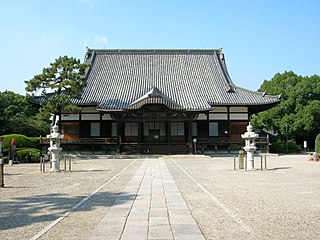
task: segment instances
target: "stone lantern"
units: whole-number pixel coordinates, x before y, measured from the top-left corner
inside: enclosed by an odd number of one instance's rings
[[[59,172],[60,170],[59,157],[59,153],[60,153],[62,149],[60,146],[60,142],[64,135],[61,135],[58,130],[59,130],[57,125],[54,125],[52,128],[53,131],[52,132],[49,136],[48,134],[47,137],[50,141],[50,146],[48,149],[51,154],[51,167],[49,171],[50,172]]]
[[[254,153],[257,148],[256,145],[256,138],[260,136],[259,135],[253,132],[253,128],[249,121],[249,125],[247,127],[247,132],[246,132],[240,136],[244,139],[245,139],[245,145],[243,148],[246,152],[247,153],[247,157],[246,162],[247,170],[254,170]]]

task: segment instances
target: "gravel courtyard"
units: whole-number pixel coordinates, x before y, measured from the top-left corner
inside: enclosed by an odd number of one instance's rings
[[[233,157],[223,157],[196,155],[167,156],[123,156],[118,159],[107,158],[83,159],[76,159],[71,172],[49,173],[40,173],[39,164],[19,164],[12,166],[5,165],[5,188],[0,189],[0,239],[90,239],[94,230],[106,214],[119,194],[123,194],[123,190],[145,160],[164,161],[190,210],[205,239],[320,239],[320,162],[308,161],[307,155],[268,156],[268,170],[260,171],[260,159],[256,158],[256,171],[247,171],[233,170]]]

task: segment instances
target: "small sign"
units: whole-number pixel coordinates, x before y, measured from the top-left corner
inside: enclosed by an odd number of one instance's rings
[[[303,145],[306,150],[307,147],[307,140],[306,142],[305,140]]]

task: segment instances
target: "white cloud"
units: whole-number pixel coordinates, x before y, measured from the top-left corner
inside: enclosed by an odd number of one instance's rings
[[[108,41],[107,37],[98,35],[95,35],[95,43],[101,48],[106,48],[107,46]]]
[[[38,43],[39,48],[45,49],[49,49],[54,47],[61,46],[63,43],[63,38],[62,34],[52,33],[44,33],[46,34],[42,34],[38,39]]]

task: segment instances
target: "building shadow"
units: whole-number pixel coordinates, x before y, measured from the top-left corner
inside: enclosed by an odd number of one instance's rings
[[[80,196],[72,197],[65,194],[58,194],[52,194],[38,195],[30,197],[21,197],[13,198],[5,202],[0,202],[0,231],[15,228],[17,228],[33,224],[39,222],[50,222],[55,220],[60,217],[65,213],[69,211],[77,204],[88,196]],[[81,211],[90,211],[99,206],[107,207],[116,204],[122,204],[128,201],[133,201],[136,197],[136,195],[123,192],[118,193],[108,192],[98,192],[85,202],[79,207],[72,211],[74,212]],[[120,194],[121,201],[115,201]]]
[[[274,168],[270,168],[266,169],[269,171],[270,169],[271,171],[274,170],[274,171],[279,170],[291,169],[291,167],[276,167]]]

